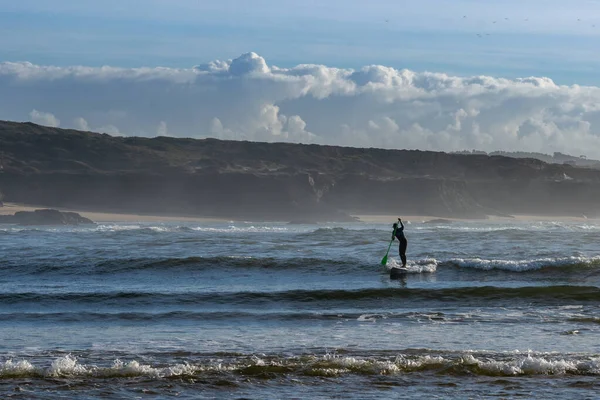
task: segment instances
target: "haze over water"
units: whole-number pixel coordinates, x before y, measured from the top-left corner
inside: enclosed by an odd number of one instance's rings
[[[600,225],[597,221],[571,222],[480,221],[430,224],[415,220],[406,225],[410,274],[403,280],[390,281],[387,269],[397,263],[397,242],[392,246],[389,267],[379,266],[391,235],[391,224],[288,225],[277,223],[110,223],[92,227],[62,228],[1,226],[0,268],[0,397],[35,398],[149,398],[285,398],[391,398],[513,397],[594,398],[600,371],[599,321]]]

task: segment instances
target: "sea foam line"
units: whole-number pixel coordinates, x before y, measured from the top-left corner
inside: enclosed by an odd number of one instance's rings
[[[571,256],[567,257],[551,257],[532,259],[516,260],[488,259],[476,257],[474,258],[455,258],[443,260],[438,260],[434,258],[429,258],[413,260],[409,260],[406,267],[408,273],[431,273],[436,271],[438,267],[453,266],[461,268],[481,270],[485,271],[496,270],[502,270],[514,272],[523,272],[539,270],[545,268],[587,267],[600,266],[600,256],[585,257],[583,256]],[[388,269],[401,267],[400,261],[395,258],[389,258],[387,264]]]
[[[462,258],[451,259],[445,262],[463,268],[468,268],[484,270],[504,270],[518,272],[537,270],[550,267],[560,267],[583,266],[588,267],[600,264],[600,256],[587,257],[577,256],[572,256],[568,257],[555,257],[524,260],[508,260],[492,259],[472,258],[468,259]]]
[[[50,366],[45,368],[37,366],[26,360],[14,361],[9,359],[0,365],[0,379],[39,378],[123,378],[144,377],[159,379],[182,376],[197,376],[205,374],[229,376],[232,372],[242,375],[258,375],[265,373],[282,375],[317,376],[333,377],[347,375],[391,375],[432,371],[442,374],[454,374],[462,372],[485,376],[586,375],[600,375],[600,357],[585,356],[518,354],[513,355],[481,354],[481,355],[465,352],[455,356],[434,354],[415,355],[399,354],[394,357],[356,357],[332,354],[292,357],[247,356],[207,359],[199,363],[185,362],[159,367],[133,360],[126,362],[116,359],[110,366],[104,367],[81,364],[74,355],[68,355],[55,359]]]

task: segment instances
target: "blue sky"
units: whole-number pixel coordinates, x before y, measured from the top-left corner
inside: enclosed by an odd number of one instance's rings
[[[218,59],[230,59],[250,51],[256,52],[276,66],[288,67],[303,63],[314,63],[343,68],[358,68],[365,65],[377,64],[420,71],[427,70],[464,76],[481,74],[508,77],[547,76],[563,84],[600,85],[600,76],[596,73],[600,68],[600,2],[596,0],[418,0],[375,0],[369,1],[343,0],[253,0],[223,0],[217,1],[193,0],[26,0],[14,1],[0,0],[0,61],[28,61],[34,64],[64,66],[72,65],[137,67],[144,66],[188,67]]]

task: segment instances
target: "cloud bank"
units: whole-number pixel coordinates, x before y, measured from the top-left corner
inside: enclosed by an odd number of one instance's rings
[[[265,59],[254,53],[247,53],[233,60],[212,62],[187,69],[160,68],[68,67],[39,66],[28,63],[0,63],[0,119],[30,120],[41,124],[127,135],[187,137],[299,142],[372,147],[452,151],[464,149],[551,152],[557,151],[600,158],[600,87],[561,86],[544,77],[507,79],[485,76],[459,77],[446,74],[395,69],[379,65],[366,66],[357,70],[336,68],[320,65],[304,64],[289,68],[270,66]]]
[[[30,120],[35,123],[41,125],[52,127],[60,127],[60,121],[53,114],[49,113],[41,112],[34,109],[29,114]]]

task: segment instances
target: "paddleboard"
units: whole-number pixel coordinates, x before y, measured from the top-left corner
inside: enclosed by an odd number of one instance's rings
[[[397,278],[404,277],[408,274],[408,270],[407,268],[399,267],[392,267],[390,271],[390,278],[393,279]]]

